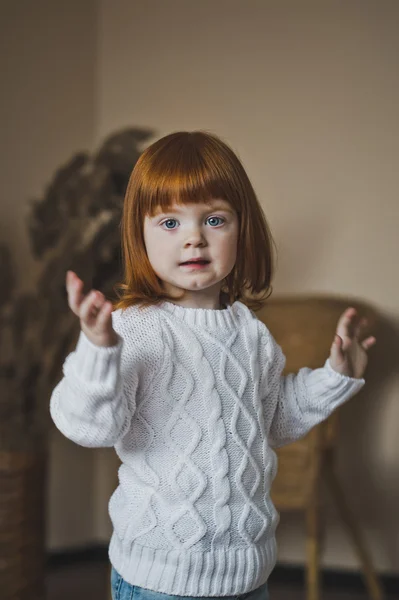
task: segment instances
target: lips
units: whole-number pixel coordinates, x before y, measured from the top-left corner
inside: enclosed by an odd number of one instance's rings
[[[193,259],[180,263],[180,265],[192,265],[190,264],[199,265],[204,265],[209,264],[210,261],[205,259]]]

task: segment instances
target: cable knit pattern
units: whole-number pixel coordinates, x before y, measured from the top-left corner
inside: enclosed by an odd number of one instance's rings
[[[91,447],[114,446],[122,462],[119,472],[119,484],[108,505],[114,529],[109,551],[111,563],[128,583],[163,593],[190,596],[222,596],[247,593],[265,583],[276,562],[275,530],[278,522],[278,514],[270,498],[270,488],[277,469],[277,458],[272,448],[289,443],[301,437],[362,387],[364,381],[341,376],[332,369],[328,361],[320,370],[301,369],[297,375],[282,376],[285,360],[282,351],[267,329],[246,306],[238,302],[223,310],[191,309],[164,302],[160,305],[142,309],[135,307],[113,313],[113,324],[120,340],[114,348],[95,347],[82,332],[75,350],[65,360],[63,378],[53,391],[50,404],[51,417],[64,435],[79,444]]]

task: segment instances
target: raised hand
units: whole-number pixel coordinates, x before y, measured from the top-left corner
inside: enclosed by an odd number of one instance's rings
[[[358,319],[356,308],[347,308],[341,316],[338,322],[336,333],[331,349],[329,361],[332,367],[337,372],[350,377],[362,378],[366,368],[368,359],[367,354],[368,349],[375,344],[376,339],[373,335],[362,340],[364,329],[367,323],[367,319]]]
[[[100,291],[92,290],[85,296],[83,293],[83,281],[72,271],[68,271],[66,277],[66,287],[68,295],[68,304],[75,315],[79,317],[82,330],[91,342],[96,345],[106,347],[118,344],[118,337],[112,326],[112,303],[106,300],[104,296]]]

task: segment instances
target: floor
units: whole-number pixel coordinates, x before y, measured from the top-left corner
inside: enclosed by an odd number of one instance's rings
[[[70,566],[54,567],[49,571],[47,579],[47,600],[109,600],[109,576],[108,565],[96,561],[96,562]],[[271,582],[269,587],[272,600],[305,600],[304,590],[292,583],[286,584],[279,582]],[[357,591],[345,591],[341,589],[333,590],[323,590],[321,600],[368,600],[367,592]],[[384,600],[397,600],[399,596],[385,596]]]

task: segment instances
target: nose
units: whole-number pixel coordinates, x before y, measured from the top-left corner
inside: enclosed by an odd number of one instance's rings
[[[202,247],[206,246],[206,239],[201,229],[199,228],[193,228],[188,234],[185,241],[184,246],[186,248],[191,246],[194,247]]]

